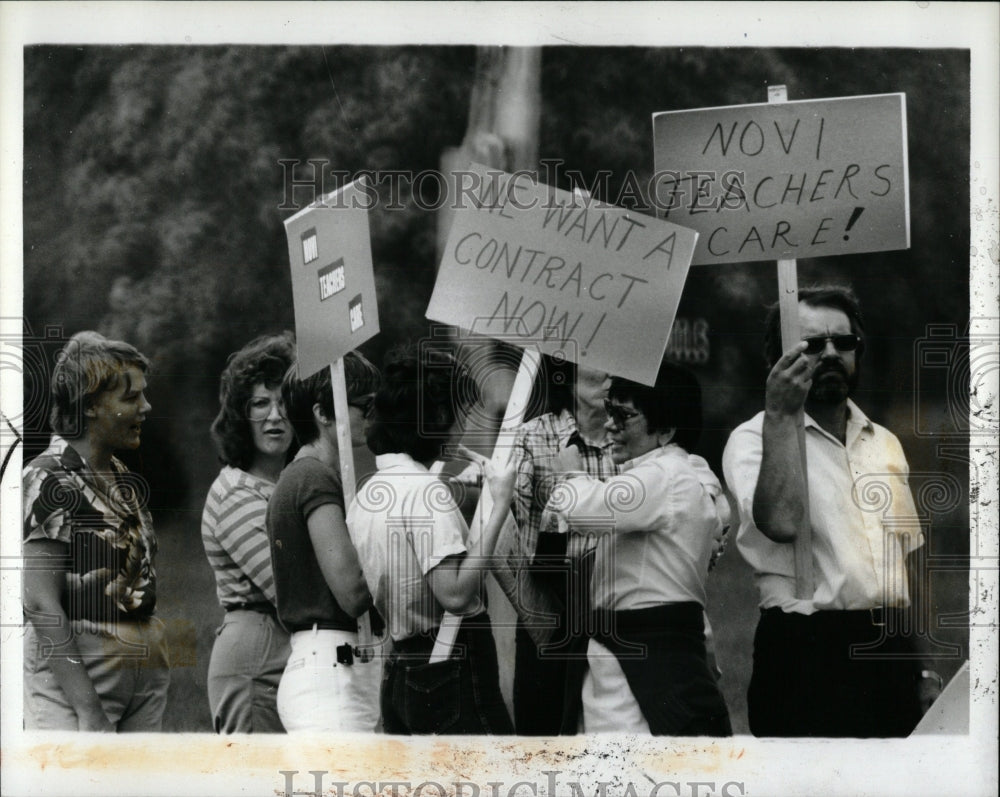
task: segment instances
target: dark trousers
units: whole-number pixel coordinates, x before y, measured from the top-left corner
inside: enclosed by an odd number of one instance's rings
[[[564,693],[567,675],[568,658],[560,652],[542,654],[520,621],[517,626],[515,640],[515,665],[513,691],[514,717],[518,735],[539,735],[554,736],[559,734],[564,708]]]
[[[567,702],[567,682],[571,661],[586,660],[587,621],[590,610],[590,583],[594,556],[592,551],[577,561],[565,558],[566,536],[540,532],[536,560],[547,562],[547,569],[540,568],[530,573],[536,589],[543,590],[553,597],[551,607],[558,607],[556,626],[547,643],[540,648],[526,629],[523,620],[518,620],[515,638],[515,666],[513,684],[514,719],[517,734],[554,736],[560,733]],[[551,562],[559,562],[561,566],[553,567]]]
[[[884,616],[866,611],[824,611],[809,615],[786,613],[778,609],[762,610],[754,641],[753,670],[748,693],[749,726],[755,736],[794,737],[906,737],[922,717],[918,689],[920,666],[912,637],[900,633],[901,611],[891,610]],[[852,646],[872,644],[876,647],[852,652]]]
[[[732,730],[727,707],[708,664],[706,655],[702,606],[694,601],[648,607],[643,609],[596,612],[591,626],[598,630],[593,637],[617,657],[630,689],[653,735],[684,736],[732,736]],[[571,663],[568,670],[563,733],[575,734],[581,709],[581,691],[588,667],[586,660]]]
[[[442,662],[428,663],[437,632],[395,642],[393,651],[387,660],[380,697],[384,732],[390,734],[512,734],[514,730],[500,691],[497,656],[489,618],[485,612],[470,618],[463,619],[450,658]]]

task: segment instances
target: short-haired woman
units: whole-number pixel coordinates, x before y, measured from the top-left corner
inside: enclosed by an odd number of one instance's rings
[[[50,423],[54,433],[48,447],[23,470],[24,612],[29,623],[25,639],[24,680],[24,718],[28,729],[149,732],[160,731],[170,677],[162,623],[152,615],[156,605],[155,538],[146,506],[147,483],[127,470],[113,453],[140,447],[141,427],[151,409],[145,393],[149,360],[131,345],[88,331],[75,334],[66,344],[52,374]]]
[[[256,338],[230,357],[220,379],[220,410],[212,425],[211,434],[223,466],[208,493],[202,517],[202,539],[208,561],[215,575],[218,600],[226,613],[215,639],[209,665],[207,687],[213,726],[217,733],[280,733],[284,730],[276,708],[277,688],[289,654],[288,634],[276,620],[274,582],[265,523],[266,506],[293,444],[293,434],[280,394],[281,381],[295,359],[294,341],[289,333]]]
[[[664,361],[652,387],[613,377],[606,402],[612,458],[623,470],[602,483],[583,472],[583,464],[573,446],[559,453],[559,467],[565,479],[553,492],[546,509],[547,517],[555,517],[559,531],[580,530],[603,535],[597,549],[590,591],[595,615],[585,661],[575,668],[578,678],[568,678],[568,695],[577,698],[564,714],[564,733],[579,730],[578,704],[582,701],[582,730],[587,733],[624,732],[683,736],[731,736],[728,711],[708,663],[704,629],[705,582],[711,558],[729,513],[719,481],[702,458],[689,453],[701,432],[701,390],[695,377],[682,367]]]
[[[300,447],[293,461],[283,471],[268,506],[266,522],[274,572],[278,617],[290,634],[291,651],[278,690],[277,707],[287,731],[373,732],[378,724],[378,692],[381,659],[359,654],[358,618],[371,607],[371,598],[345,523],[345,502],[339,470],[339,449],[329,368],[301,381],[291,370],[282,385],[282,395]],[[349,352],[344,358],[352,439],[356,444],[363,439],[365,409],[380,379],[377,369],[357,352]]]
[[[472,537],[448,486],[428,470],[448,446],[460,441],[465,412],[478,400],[478,388],[464,367],[448,353],[425,351],[422,359],[413,349],[391,353],[383,369],[383,383],[376,395],[367,441],[376,457],[377,472],[359,492],[348,514],[348,526],[377,609],[385,619],[393,644],[382,685],[381,707],[385,733],[505,734],[514,732],[500,693],[496,649],[484,604],[482,580],[511,500],[515,470],[509,465],[496,475],[488,465],[486,477],[496,505],[480,533]],[[430,663],[430,659],[446,611],[462,618],[449,658]]]

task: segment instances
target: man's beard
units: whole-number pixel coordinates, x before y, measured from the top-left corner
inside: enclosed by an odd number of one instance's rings
[[[812,378],[812,383],[808,396],[808,401],[818,404],[840,404],[853,394],[858,380],[858,371],[856,367],[853,375],[849,375],[845,367],[839,362],[820,363]],[[828,374],[840,375],[839,379],[831,377],[824,377]]]

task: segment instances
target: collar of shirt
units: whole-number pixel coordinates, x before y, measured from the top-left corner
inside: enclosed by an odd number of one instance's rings
[[[409,455],[405,453],[389,453],[387,454],[377,455],[375,459],[376,466],[378,470],[384,470],[392,468],[403,468],[411,472],[430,472],[423,464],[416,461]]]
[[[126,471],[124,464],[116,457],[112,456],[110,460],[111,467],[110,482],[99,476],[94,472],[89,464],[69,441],[57,434],[52,434],[48,450],[56,456],[61,467],[68,472],[72,472],[103,498],[121,511],[128,513],[134,512],[136,508],[130,505],[129,501],[123,499],[131,492],[115,489],[115,479]]]
[[[605,429],[601,438],[596,440],[585,436],[580,430],[575,416],[566,409],[563,409],[559,416],[555,417],[553,425],[557,434],[560,448],[565,448],[570,439],[574,434],[578,436],[587,448],[596,451],[610,451],[612,443]]]
[[[573,434],[579,432],[575,416],[566,409],[563,409],[558,416],[554,418],[553,426],[559,442],[560,447],[564,447]]]
[[[244,470],[233,466],[225,465],[223,469],[230,480],[233,484],[237,484],[246,489],[255,492],[268,501],[275,487],[275,483]]]
[[[682,451],[677,444],[671,443],[667,443],[651,450],[622,464],[620,468],[623,473],[634,468],[638,465],[659,456],[667,454]]]
[[[847,407],[848,415],[847,420],[846,447],[850,447],[862,432],[873,434],[874,430],[872,422],[864,413],[851,399],[847,399]],[[821,434],[840,445],[840,441],[823,429],[808,413],[804,413],[804,427],[811,427]]]
[[[60,460],[60,464],[67,470],[76,471],[89,470],[87,464],[80,454],[72,446],[69,441],[54,433],[50,439],[49,450]]]

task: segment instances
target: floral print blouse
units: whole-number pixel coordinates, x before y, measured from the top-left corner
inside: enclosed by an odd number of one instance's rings
[[[154,559],[157,547],[150,516],[144,506],[149,492],[146,482],[113,457],[111,473],[95,474],[69,442],[54,434],[48,448],[23,469],[23,538],[25,542],[48,539],[66,543],[68,547],[67,587],[64,607],[70,620],[114,621],[146,619],[153,613],[156,601]]]

